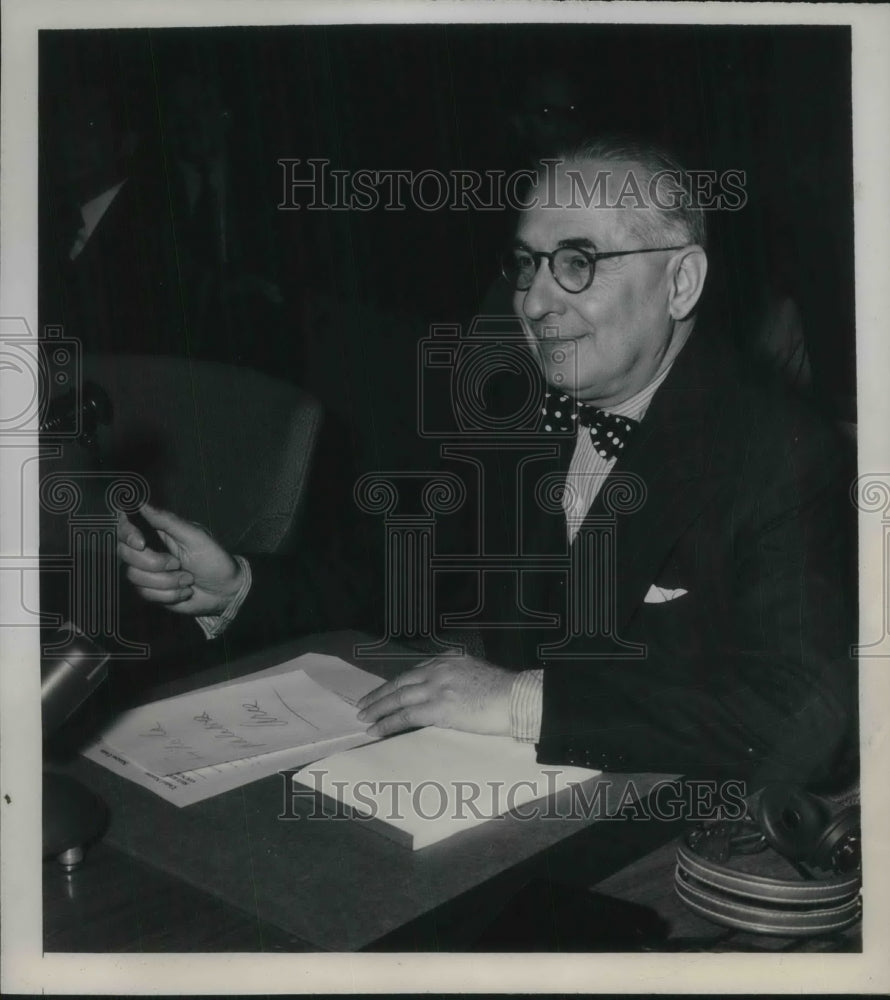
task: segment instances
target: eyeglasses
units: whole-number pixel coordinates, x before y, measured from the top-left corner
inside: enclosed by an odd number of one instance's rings
[[[561,288],[570,293],[577,294],[589,288],[593,282],[597,260],[636,254],[659,252],[683,249],[685,245],[665,247],[612,251],[591,251],[578,247],[562,247],[552,252],[538,252],[516,247],[510,249],[501,256],[501,272],[508,283],[517,291],[525,291],[530,288],[542,260],[546,257],[552,275]]]

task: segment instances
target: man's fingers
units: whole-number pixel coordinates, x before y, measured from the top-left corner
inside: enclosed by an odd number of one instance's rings
[[[147,588],[157,590],[173,590],[193,586],[194,580],[192,574],[185,572],[151,572],[131,566],[127,569],[126,575],[128,580],[139,588]]]
[[[168,551],[158,552],[147,547],[143,534],[122,511],[118,517],[117,529],[118,553],[121,559],[128,564],[150,571],[176,570],[180,568],[180,561]],[[158,535],[165,546],[170,547],[170,537],[165,531],[158,531]]]
[[[364,696],[356,703],[356,707],[359,711],[359,718],[362,719],[365,715],[374,705],[392,695],[398,689],[400,681],[403,687],[410,684],[403,679],[408,675],[403,675],[394,681],[386,682]]]
[[[172,590],[149,588],[139,588],[139,594],[148,602],[163,604],[175,604],[187,600],[193,596],[193,587],[182,587]]]
[[[422,705],[403,708],[382,718],[367,730],[368,735],[375,737],[384,737],[410,729],[434,724],[433,714],[430,706],[425,703]]]
[[[400,675],[393,680],[385,683],[370,692],[356,703],[357,709],[362,710],[382,698],[389,696],[395,691],[404,687],[423,683],[438,663],[439,655],[437,654]]]
[[[360,721],[375,722],[383,717],[397,712],[401,710],[425,703],[429,698],[429,691],[426,685],[422,683],[405,684],[384,694],[363,707],[358,703],[361,709],[358,715]]]
[[[145,540],[141,533],[123,512],[119,512],[117,526],[117,535],[118,541],[128,546],[137,550],[143,550],[146,546]]]
[[[370,692],[358,701],[356,705],[360,712],[365,711],[380,701],[392,696],[395,692],[408,687],[420,685],[426,679],[420,675],[415,675],[415,671],[410,671],[391,681],[387,682]]]
[[[175,572],[181,568],[180,561],[169,552],[157,552],[151,549],[138,550],[125,543],[119,542],[118,547],[118,553],[123,562],[128,566],[150,572]]]
[[[157,530],[166,544],[171,540],[178,542],[186,546],[198,536],[204,536],[209,533],[201,526],[186,520],[171,512],[153,507],[146,503],[139,511],[150,525]]]

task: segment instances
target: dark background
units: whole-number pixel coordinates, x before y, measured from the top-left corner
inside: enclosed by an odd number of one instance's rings
[[[244,324],[202,353],[265,368],[314,390],[328,409],[355,425],[374,393],[391,393],[413,378],[417,341],[432,323],[468,322],[496,276],[495,252],[511,226],[505,216],[443,211],[282,212],[282,157],[327,157],[340,169],[516,169],[524,164],[510,137],[506,117],[529,74],[554,66],[568,70],[581,88],[583,114],[593,132],[602,128],[641,129],[670,144],[692,169],[746,170],[748,202],[742,211],[709,213],[712,235],[709,304],[714,319],[743,344],[768,295],[790,295],[800,309],[818,397],[844,419],[854,419],[855,357],[853,290],[850,40],[848,29],[829,27],[717,27],[530,24],[177,29],[41,32],[40,97],[43,123],[74,82],[97,83],[111,93],[120,122],[139,133],[139,168],[160,173],[164,167],[163,86],[172,73],[185,69],[218,85],[231,118],[231,144],[241,178],[265,217],[256,251],[285,294],[284,322]],[[380,428],[368,456],[388,459],[386,428]],[[41,174],[51,167],[42,143]],[[121,330],[119,350],[129,349],[127,332]],[[41,323],[65,320],[43,312]],[[241,352],[238,337],[255,346]]]

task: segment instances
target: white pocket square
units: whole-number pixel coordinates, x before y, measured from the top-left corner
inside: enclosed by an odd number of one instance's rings
[[[682,588],[672,589],[651,585],[644,599],[644,603],[662,603],[674,600],[683,596],[689,592]]]

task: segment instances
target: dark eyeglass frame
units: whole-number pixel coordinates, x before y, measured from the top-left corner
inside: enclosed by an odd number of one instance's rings
[[[527,286],[523,287],[510,278],[507,269],[507,261],[508,255],[515,252],[515,247],[501,254],[501,273],[505,280],[517,291],[528,291],[539,270],[542,259],[547,259],[550,272],[559,287],[570,294],[579,294],[587,290],[593,283],[597,261],[612,258],[630,255],[684,249],[691,244],[673,246],[612,251],[591,251],[582,247],[568,246],[560,247],[553,251],[535,251],[522,249],[534,260],[534,270]],[[554,259],[557,254],[564,252],[579,253],[587,259],[590,265],[590,274],[585,284],[578,289],[568,288],[560,281],[554,269]]]

